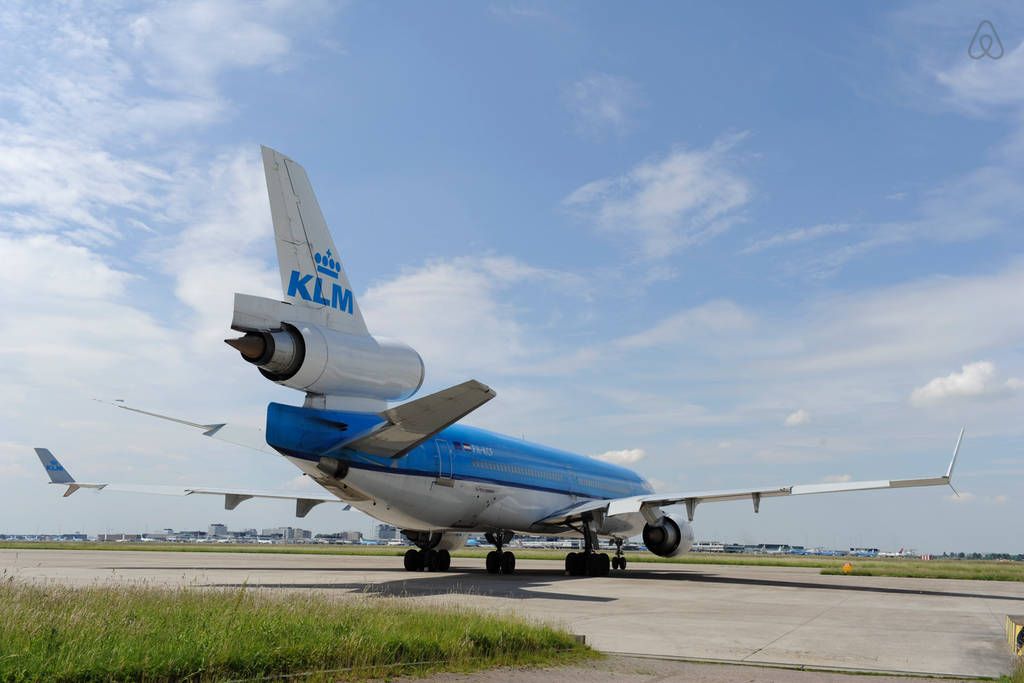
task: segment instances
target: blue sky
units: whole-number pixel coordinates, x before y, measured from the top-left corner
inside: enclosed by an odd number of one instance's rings
[[[0,247],[2,292],[0,422],[0,532],[197,528],[218,520],[235,527],[293,524],[287,504],[251,501],[228,514],[218,502],[84,494],[65,500],[44,484],[30,447],[47,444],[79,478],[296,488],[306,485],[288,464],[107,409],[89,398],[120,398],[201,421],[260,422],[267,401],[299,402],[299,394],[268,384],[224,345],[233,293],[279,294],[258,144],[269,144],[301,162],[310,174],[372,331],[405,339],[425,356],[430,391],[474,376],[499,393],[470,423],[633,465],[665,491],[925,475],[942,470],[961,424],[968,424],[957,499],[944,489],[772,502],[756,516],[743,504],[706,505],[695,518],[698,538],[947,550],[1023,550],[1005,530],[1024,485],[1024,301],[1023,14],[1011,5],[797,3],[598,5],[591,3],[243,3],[226,1],[117,5],[23,3],[0,9]],[[1000,60],[968,58],[967,47],[980,20],[991,19],[1006,49]],[[300,524],[319,530],[370,527],[361,515],[318,508]]]

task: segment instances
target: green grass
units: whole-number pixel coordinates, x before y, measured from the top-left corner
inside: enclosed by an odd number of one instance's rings
[[[315,672],[301,678],[317,680],[359,679],[449,671],[469,671],[496,666],[548,665],[574,662],[597,655],[564,632],[512,618],[501,618],[472,611],[408,606],[392,599],[368,597],[345,601],[324,599],[312,593],[271,594],[250,589],[229,591],[135,587],[94,587],[81,589],[23,584],[8,580],[0,584],[0,681],[217,680]]]
[[[628,561],[636,563],[662,563],[704,565],[729,565],[818,568],[824,574],[841,574],[843,563],[850,562],[853,566],[853,575],[922,578],[987,580],[1024,582],[1024,562],[939,559],[927,561],[906,558],[876,559],[708,554],[688,554],[675,558],[661,558],[649,553],[627,553]],[[0,542],[0,549],[38,550],[43,549],[124,550],[196,552],[220,552],[294,554],[402,556],[407,548],[394,546],[252,545],[212,544],[114,543]],[[517,559],[562,560],[565,550],[515,549]],[[452,554],[457,558],[483,558],[490,548],[474,549],[468,548]]]

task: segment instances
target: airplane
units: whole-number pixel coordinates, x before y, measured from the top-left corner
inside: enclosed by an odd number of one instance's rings
[[[280,455],[314,480],[326,493],[316,495],[202,487],[157,487],[126,484],[77,482],[47,449],[36,450],[53,484],[68,486],[65,497],[82,488],[190,495],[223,495],[228,510],[253,497],[295,499],[298,518],[323,502],[341,503],[398,528],[415,547],[405,553],[404,566],[409,571],[448,571],[452,552],[466,544],[469,534],[482,532],[495,549],[487,554],[485,565],[490,574],[514,574],[515,554],[505,548],[516,533],[581,537],[584,550],[565,555],[565,572],[571,576],[605,576],[627,568],[622,542],[639,535],[647,549],[658,556],[673,557],[688,552],[695,539],[691,525],[698,505],[748,499],[757,513],[764,498],[871,490],[950,485],[964,433],[962,429],[944,475],[911,479],[802,484],[709,491],[656,492],[646,479],[628,468],[462,424],[458,421],[495,397],[495,390],[474,379],[410,401],[423,384],[425,369],[421,356],[404,342],[371,335],[305,170],[295,161],[268,147],[261,147],[283,290],[282,300],[235,293],[231,328],[242,335],[225,341],[268,380],[305,393],[303,406],[269,403],[264,431],[228,423],[197,423],[114,402],[115,407],[182,424],[212,438]],[[602,540],[616,549],[613,558],[599,550]],[[685,514],[664,509],[682,505]]]

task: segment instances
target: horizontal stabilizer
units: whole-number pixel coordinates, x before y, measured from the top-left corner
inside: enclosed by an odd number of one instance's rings
[[[368,434],[343,444],[344,448],[379,456],[395,458],[401,457],[434,434],[449,426],[493,398],[496,394],[491,388],[475,380],[470,380],[463,383],[406,403],[379,413],[388,423]]]

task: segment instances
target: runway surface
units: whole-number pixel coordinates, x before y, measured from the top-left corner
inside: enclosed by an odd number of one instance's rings
[[[591,646],[607,652],[700,660],[777,664],[841,670],[918,673],[963,676],[997,676],[1008,672],[1013,664],[1004,641],[1003,622],[1006,614],[1024,612],[1024,583],[834,576],[820,576],[817,569],[700,565],[632,564],[626,573],[604,578],[562,576],[562,562],[520,560],[515,576],[486,575],[482,560],[456,558],[450,573],[407,573],[400,557],[118,551],[0,550],[0,573],[23,580],[78,585],[121,583],[207,587],[260,587],[272,590],[315,590],[340,597],[391,596],[420,602],[459,605],[542,620],[584,635]]]

